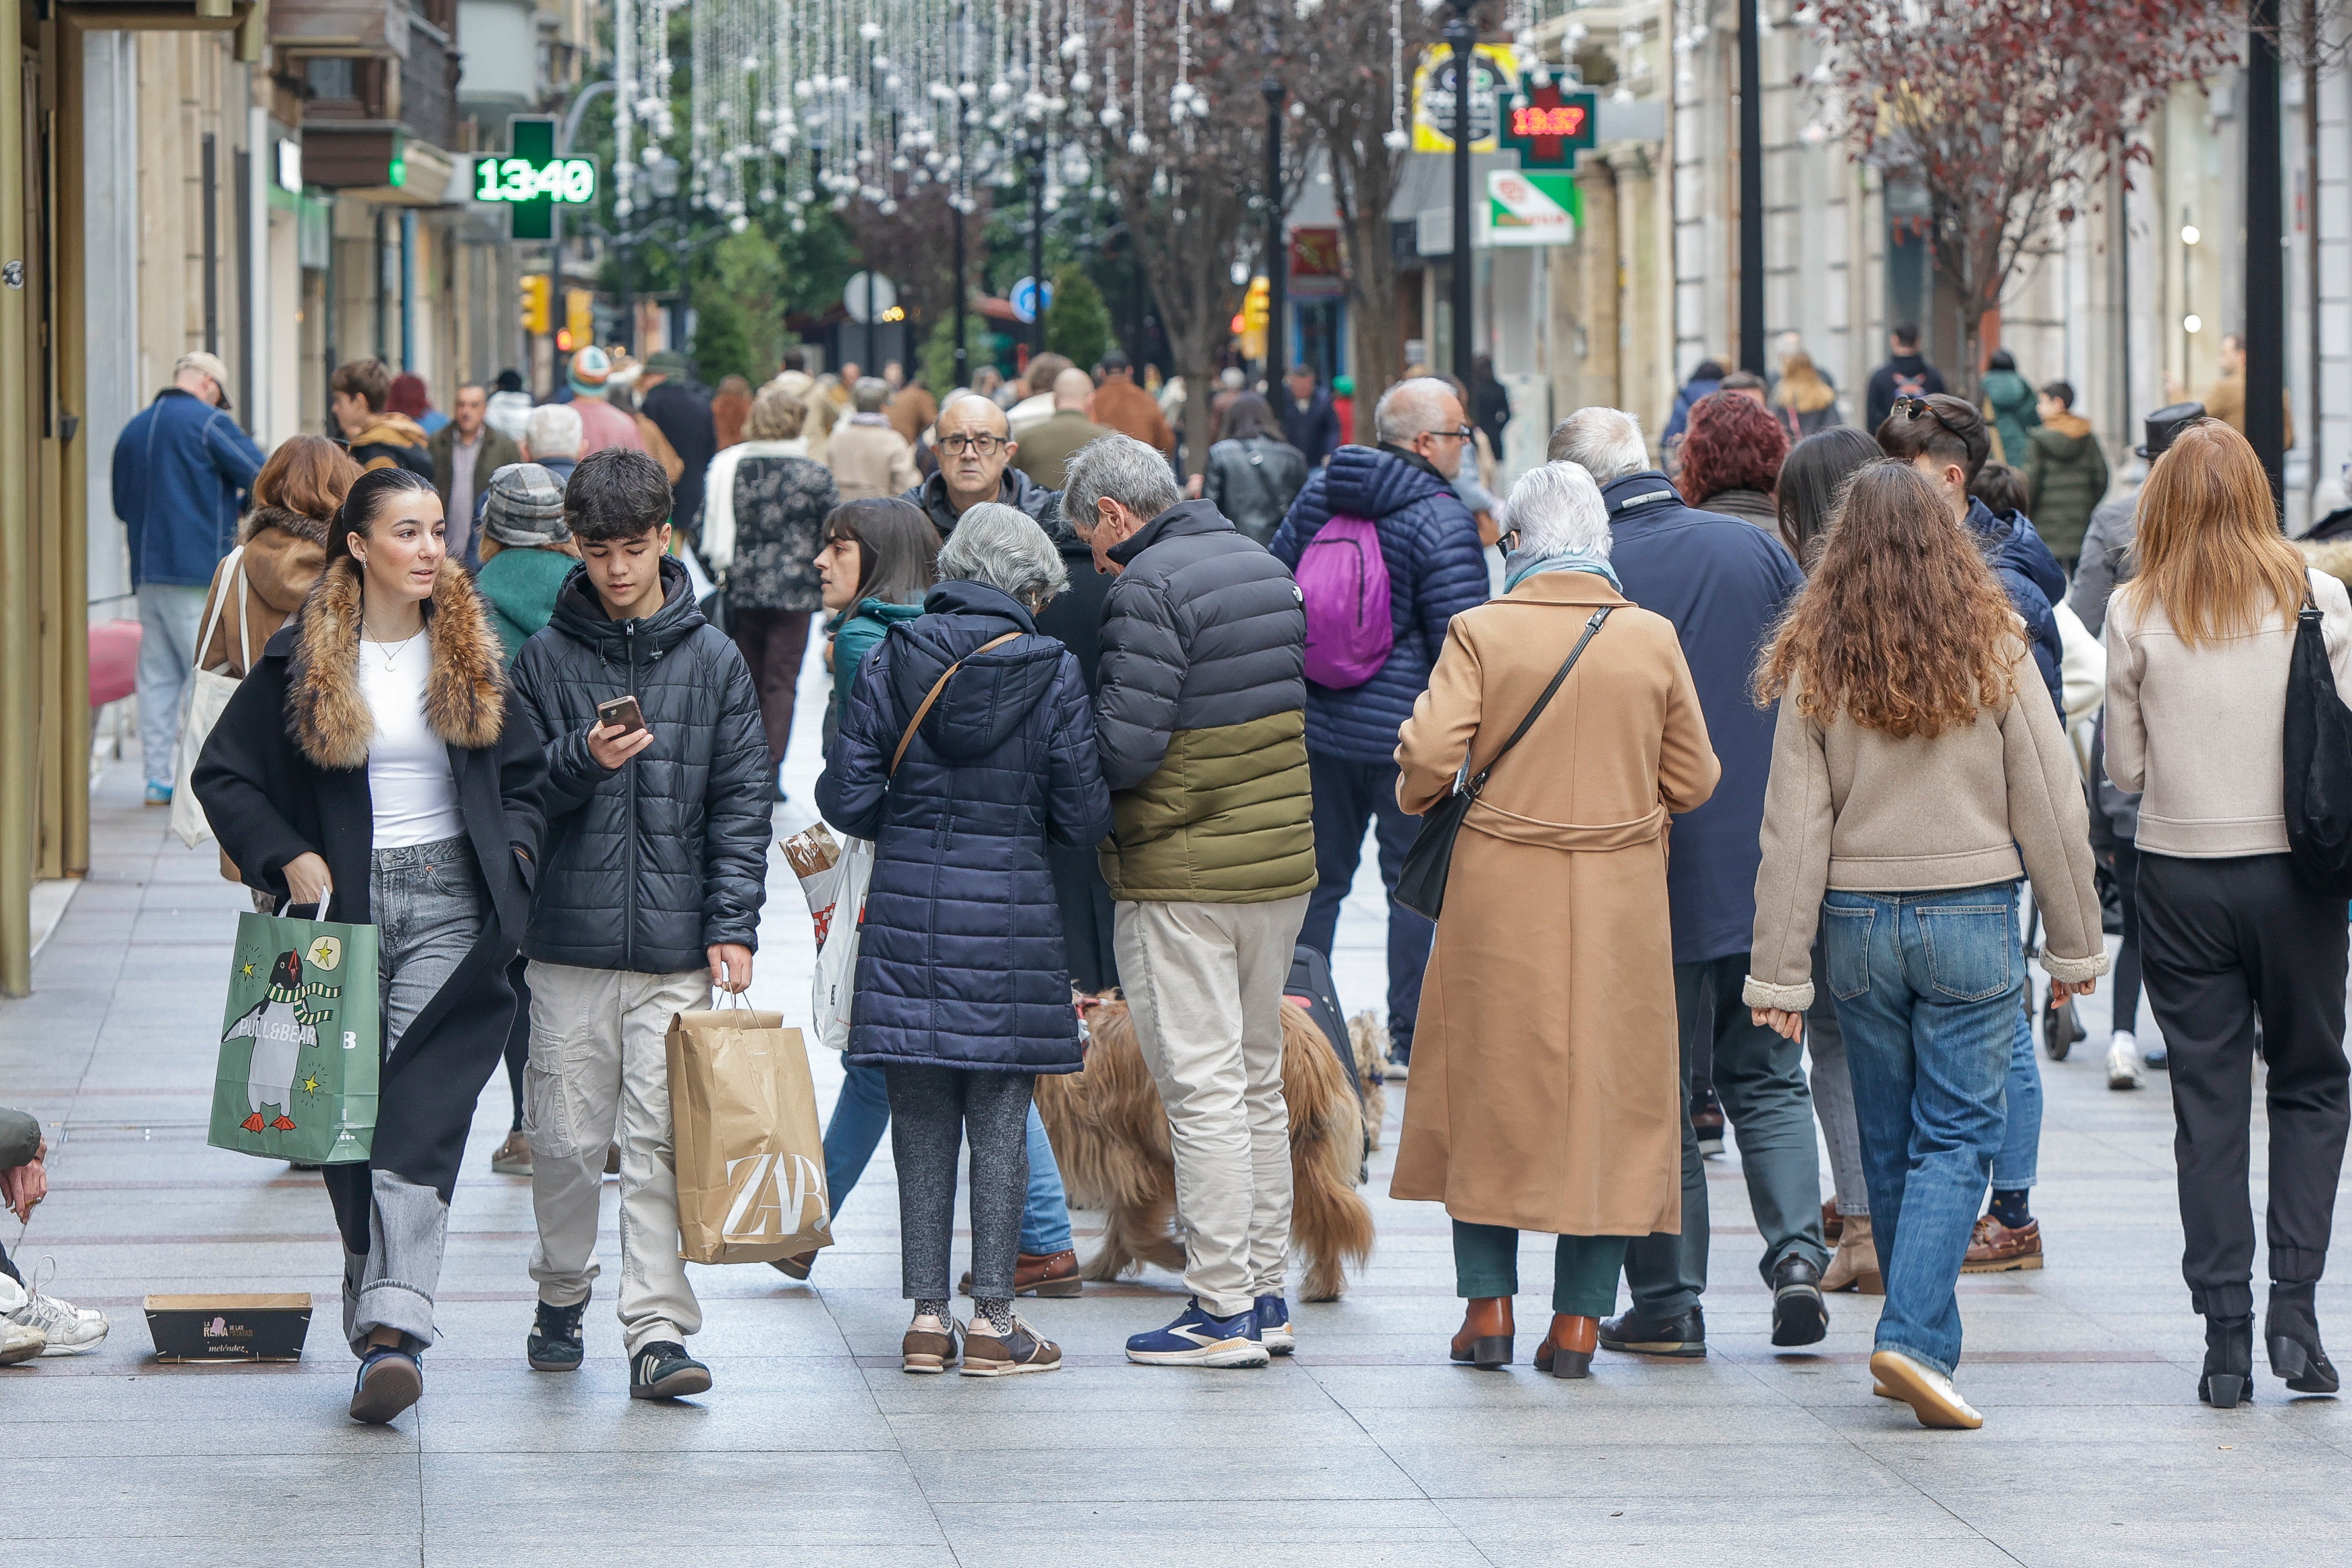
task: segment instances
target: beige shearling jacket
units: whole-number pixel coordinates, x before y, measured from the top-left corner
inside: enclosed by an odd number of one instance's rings
[[[1973,724],[1931,738],[1895,738],[1841,716],[1827,725],[1801,712],[1796,680],[1780,700],[1763,823],[1747,1005],[1802,1011],[1813,1002],[1811,957],[1824,891],[1922,892],[1995,884],[2030,876],[2046,931],[2042,965],[2053,978],[2076,983],[2107,972],[2082,779],[2029,647],[2021,638],[2012,648],[2012,695],[2002,708],[1981,710]]]

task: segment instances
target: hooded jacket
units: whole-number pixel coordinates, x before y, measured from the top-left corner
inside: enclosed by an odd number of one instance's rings
[[[2021,470],[2027,464],[2031,433],[2040,426],[2037,392],[2022,375],[2014,371],[1992,370],[1983,377],[1979,387],[1982,404],[2000,439],[2000,460]]]
[[[528,639],[549,623],[562,585],[579,561],[561,551],[539,547],[505,546],[498,550],[475,576],[477,589],[490,609],[493,624],[509,665]]]
[[[132,583],[201,586],[210,582],[216,565],[236,542],[241,492],[248,490],[264,463],[263,454],[230,415],[176,387],[166,389],[126,425],[113,452],[111,493],[116,514],[127,525]]]
[[[566,575],[549,625],[526,642],[510,672],[516,697],[536,721],[549,765],[548,834],[524,953],[536,961],[655,974],[705,969],[708,945],[734,942],[756,950],[759,913],[764,900],[773,779],[755,690],[740,652],[697,608],[686,570],[675,557],[660,561],[665,603],[651,617],[607,619],[582,567]],[[585,740],[599,701],[635,694],[654,742],[618,770],[606,770],[592,757]]]
[[[1944,393],[1948,388],[1940,373],[1916,352],[1892,358],[1874,373],[1867,385],[1865,433],[1874,437],[1899,395],[1928,395]]]
[[[365,471],[400,466],[431,480],[437,480],[427,433],[412,417],[395,413],[381,412],[371,414],[369,424],[349,441],[350,455]],[[486,489],[488,477],[485,473],[477,482]]]
[[[833,678],[835,699],[843,711],[846,709],[864,659],[884,638],[891,626],[916,618],[926,613],[922,603],[899,603],[868,597],[859,602],[851,614],[840,619],[832,629],[834,657]]]
[[[1450,484],[1430,466],[1395,450],[1348,445],[1338,449],[1326,468],[1309,475],[1268,549],[1293,572],[1318,531],[1335,513],[1373,519],[1390,579],[1394,645],[1384,666],[1364,685],[1344,689],[1308,685],[1306,737],[1310,752],[1352,761],[1391,763],[1401,728],[1426,684],[1453,615],[1486,601],[1490,585],[1475,521]]]
[[[1091,844],[1110,829],[1110,803],[1097,760],[1094,725],[1077,661],[1013,598],[982,584],[952,580],[931,590],[921,616],[896,624],[860,672],[815,795],[820,812],[838,830],[876,841],[876,862],[862,920],[847,1060],[854,1065],[900,1064],[1027,1073],[1073,1073],[1083,1058],[1046,846]],[[961,660],[912,737],[894,774],[891,760],[927,693]],[[1015,640],[981,653],[982,646],[1010,632]]]
[[[1008,464],[1001,479],[998,500],[1026,514],[1052,532],[1059,512],[1060,492],[1045,489],[1020,469]],[[899,498],[921,507],[938,530],[943,541],[952,532],[960,515],[947,496],[943,473],[934,472],[921,482],[905,490]]]
[[[1995,516],[1979,499],[1972,497],[1966,524],[2026,626],[2034,661],[2049,691],[2054,713],[2065,712],[2061,669],[2064,652],[2053,606],[2065,595],[2065,574],[2026,516],[2014,511]]]
[[[1105,597],[1096,710],[1104,777],[1114,793],[1116,827],[1101,856],[1104,876],[1116,900],[1212,902],[1269,902],[1310,891],[1316,884],[1306,732],[1305,616],[1297,585],[1284,563],[1239,535],[1211,502],[1194,500],[1170,509],[1108,552],[1122,569]]]
[[[2041,535],[2056,556],[2072,560],[2081,557],[2091,515],[2105,496],[2110,476],[2104,453],[2087,421],[2068,412],[2033,428],[2029,436],[2024,470],[2028,486],[2030,512]]]
[[[220,619],[212,637],[194,661],[197,668],[216,669],[240,679],[248,672],[245,654],[248,648],[257,663],[271,636],[299,609],[320,576],[325,563],[325,523],[279,508],[259,507],[247,521],[240,564],[246,589],[219,605]],[[229,589],[230,576],[217,571],[199,626],[210,620],[215,602]]]

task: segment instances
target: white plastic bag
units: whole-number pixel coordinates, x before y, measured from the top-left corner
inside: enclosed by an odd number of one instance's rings
[[[191,849],[213,835],[192,785],[193,772],[206,740],[238,686],[239,679],[226,673],[208,671],[197,665],[184,685],[173,762],[173,789],[170,822],[171,830]],[[215,574],[211,615],[205,621],[194,658],[201,660],[208,649],[230,594],[236,595],[240,606],[239,638],[242,667],[248,671],[253,668],[241,544],[228,556]]]
[[[875,864],[875,846],[872,841],[844,836],[838,867],[839,879],[826,934],[819,951],[813,984],[812,1015],[817,1039],[828,1048],[844,1052],[847,1047],[855,988],[855,975],[864,910]]]

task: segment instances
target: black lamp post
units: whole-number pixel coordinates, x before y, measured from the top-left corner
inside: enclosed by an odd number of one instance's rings
[[[1454,78],[1451,299],[1454,374],[1467,388],[1474,373],[1475,269],[1472,250],[1472,86],[1475,71],[1475,32],[1469,16],[1477,0],[1448,0],[1454,12],[1443,33],[1450,47]]]
[[[1287,258],[1282,203],[1282,112],[1286,89],[1280,80],[1270,75],[1262,80],[1261,91],[1266,105],[1266,237],[1268,306],[1264,371],[1269,401],[1275,399],[1286,358],[1286,304]]]
[[[1759,0],[1740,0],[1738,27],[1740,191],[1739,268],[1739,363],[1742,369],[1760,375],[1766,373],[1764,153],[1761,108]]]
[[[2244,433],[2268,473],[2274,498],[2284,498],[2284,279],[2280,120],[2279,0],[2250,0],[2245,123]]]
[[[969,106],[959,100],[956,108],[957,159],[957,178],[950,192],[952,237],[952,324],[951,380],[954,388],[970,386],[968,360],[965,270],[966,267],[963,192],[969,189],[969,173],[965,166],[967,142],[966,116],[971,112]]]
[[[1031,342],[1033,357],[1045,351],[1046,288],[1043,262],[1045,216],[1044,204],[1045,145],[1040,136],[1030,142],[1031,163],[1030,184],[1031,211],[1031,274],[1034,287]]]

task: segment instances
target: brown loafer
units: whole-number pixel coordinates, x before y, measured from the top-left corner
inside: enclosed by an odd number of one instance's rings
[[[2043,1268],[2043,1257],[2038,1221],[2029,1219],[2023,1226],[2011,1229],[1987,1214],[1978,1219],[1960,1270],[1964,1275]]]
[[[942,1333],[909,1327],[902,1340],[902,1372],[912,1374],[940,1374],[954,1365],[960,1358],[960,1347],[963,1340],[961,1325],[950,1318],[949,1331]]]
[[[1081,1295],[1083,1284],[1075,1250],[1066,1249],[1051,1255],[1016,1254],[1015,1297],[1070,1298]],[[966,1269],[959,1283],[959,1293],[967,1297],[972,1294],[972,1272]]]
[[[971,1376],[993,1377],[1059,1370],[1062,1356],[1057,1345],[1036,1335],[1029,1326],[1016,1316],[1012,1335],[1000,1337],[989,1331],[969,1332],[965,1340],[961,1374]]]
[[[1513,1359],[1514,1323],[1511,1297],[1468,1299],[1462,1326],[1450,1343],[1450,1358],[1454,1363],[1469,1364],[1485,1371],[1508,1366]]]
[[[1555,1314],[1544,1342],[1537,1352],[1533,1362],[1537,1370],[1564,1380],[1590,1377],[1590,1368],[1597,1343],[1598,1320],[1594,1317]]]

